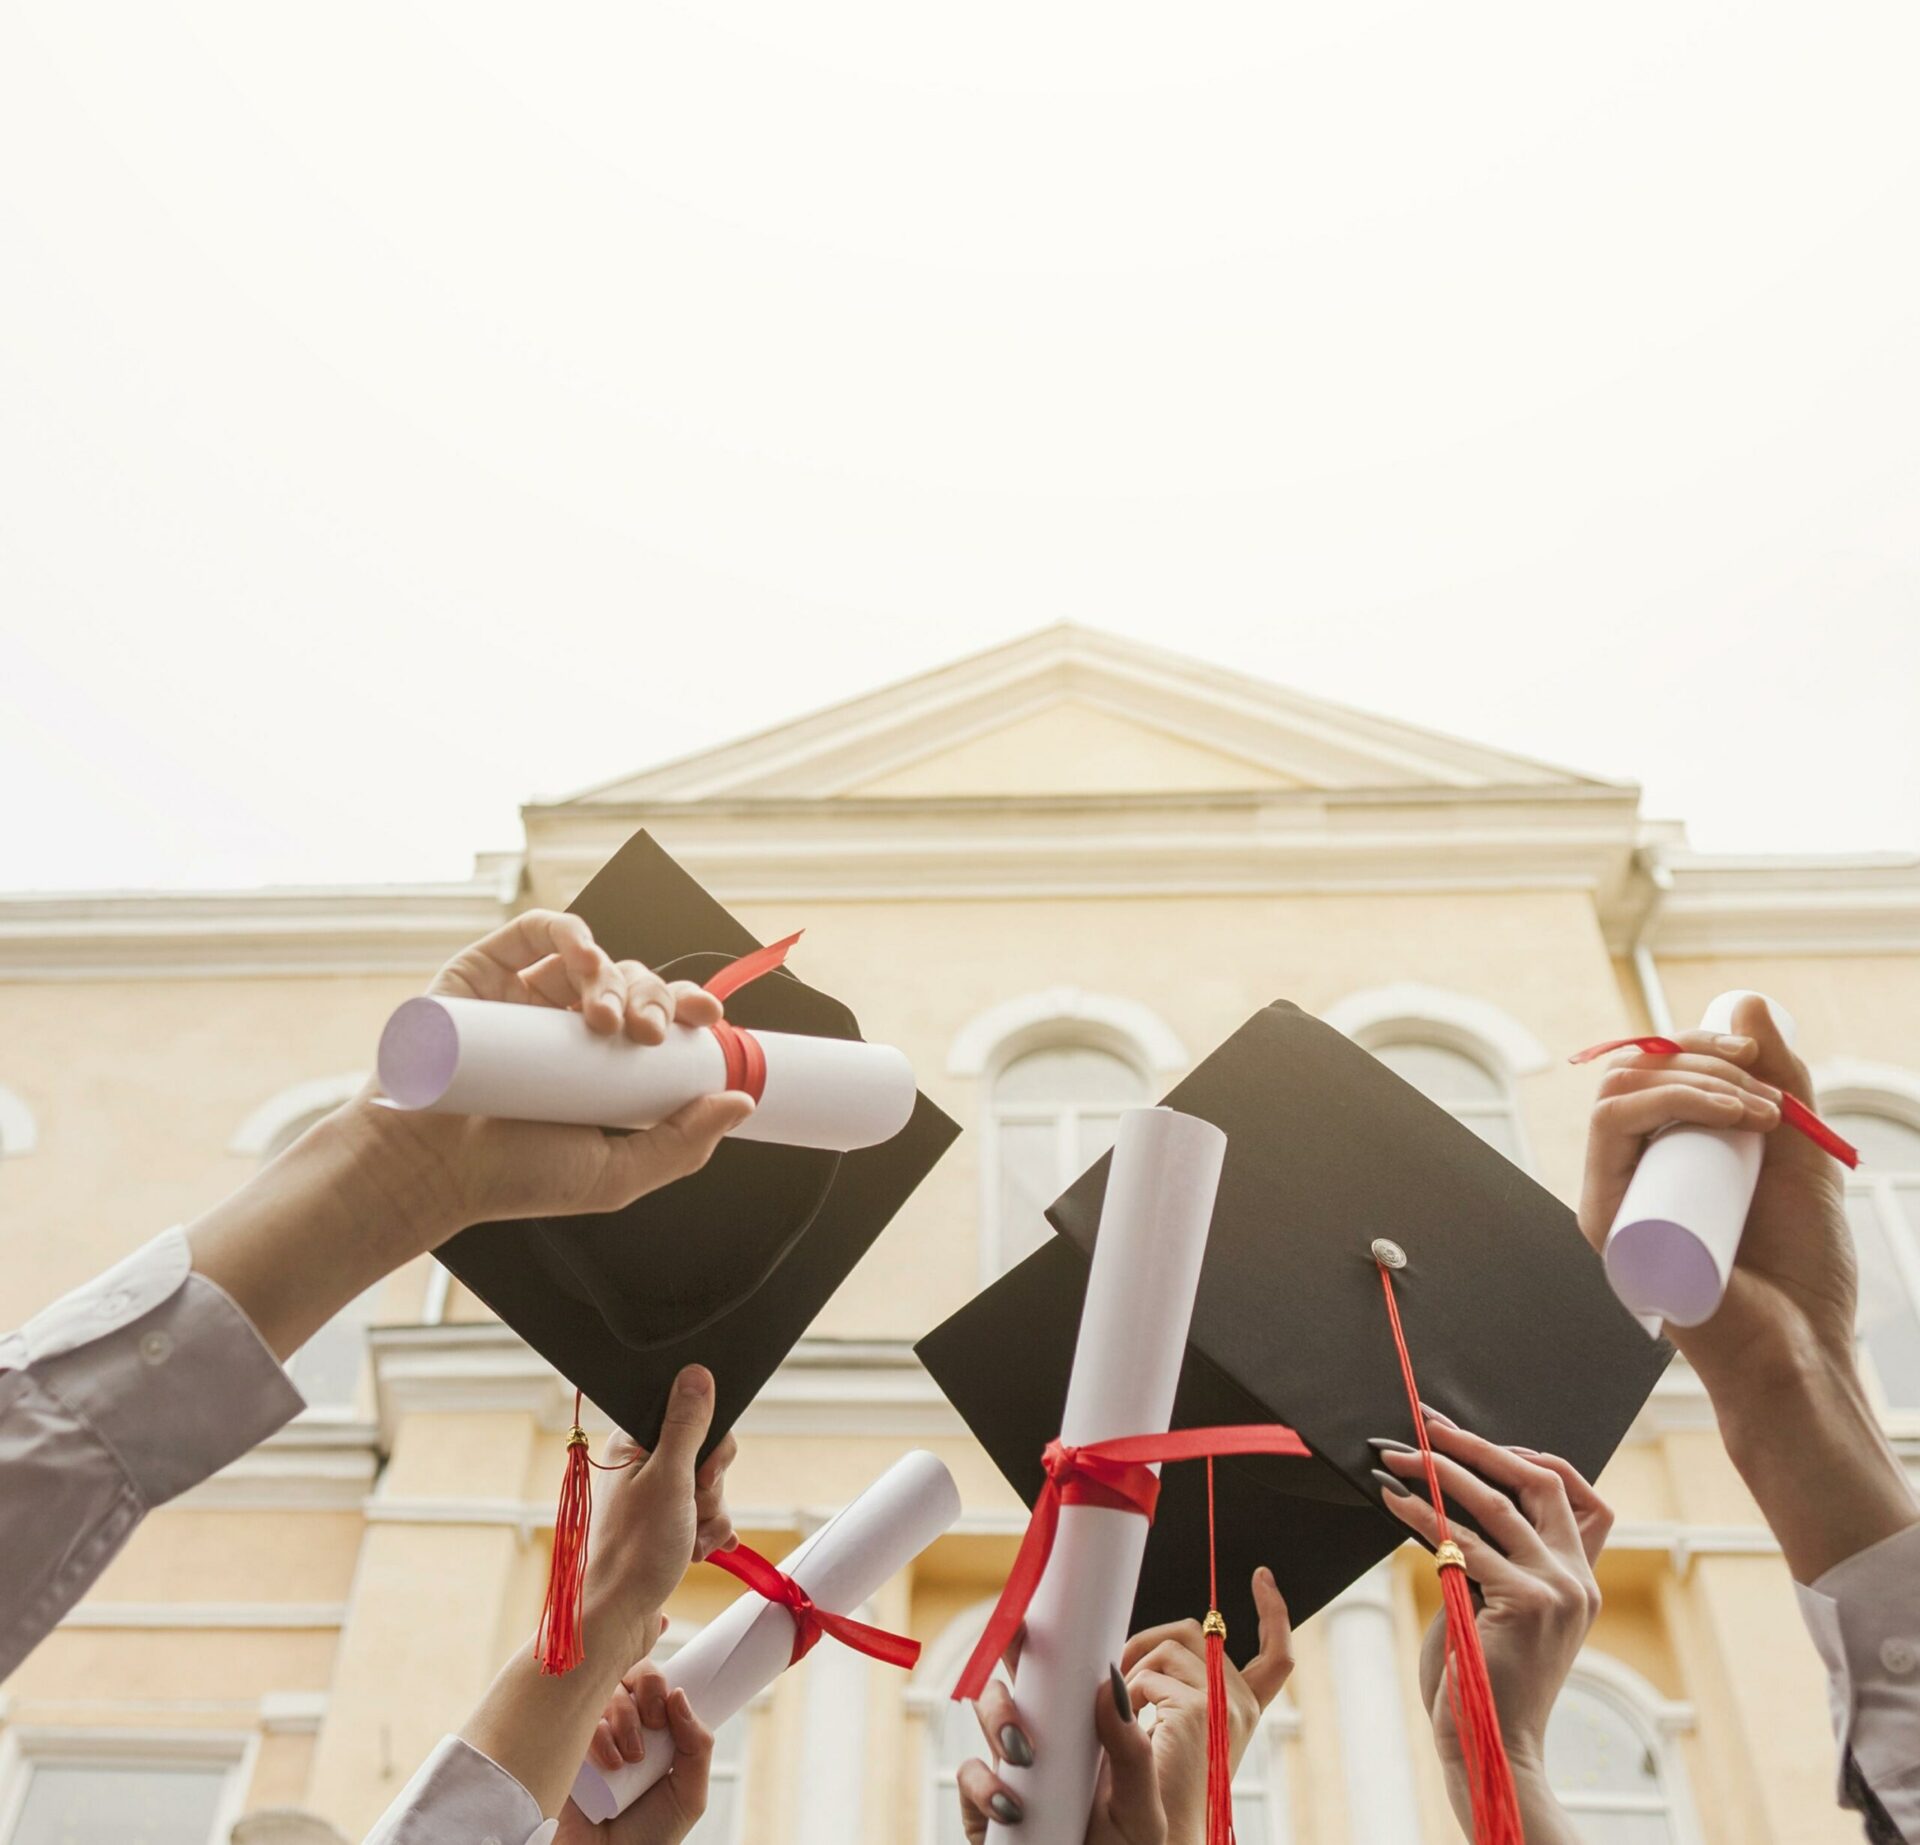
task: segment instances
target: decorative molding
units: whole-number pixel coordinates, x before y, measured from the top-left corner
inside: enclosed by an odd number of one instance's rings
[[[859,1341],[803,1338],[737,1424],[743,1436],[778,1433],[841,1436],[866,1435],[908,1439],[966,1435],[965,1425],[904,1341]],[[375,1328],[369,1332],[381,1444],[390,1450],[399,1419],[417,1412],[519,1411],[533,1415],[543,1429],[563,1430],[571,1422],[572,1390],[542,1358],[499,1321]],[[589,1428],[606,1424],[589,1415]]]
[[[1129,1060],[1154,1073],[1167,1074],[1187,1069],[1190,1055],[1175,1030],[1145,1003],[1120,996],[1088,992],[1071,986],[1058,986],[1004,1001],[975,1015],[952,1040],[946,1064],[949,1075],[980,1078],[1005,1055],[1007,1047],[1021,1050],[1050,1032],[1068,1032],[1113,1041]]]
[[[31,1110],[23,1099],[11,1089],[0,1085],[0,1158],[20,1157],[34,1152],[38,1144],[37,1123]]]
[[[1905,854],[1751,857],[1724,857],[1667,851],[1658,858],[1673,880],[1650,929],[1649,944],[1658,957],[1848,954],[1908,954],[1920,952],[1920,856]]]
[[[86,1601],[70,1609],[57,1624],[63,1628],[218,1630],[280,1630],[337,1629],[345,1624],[347,1609],[344,1603],[276,1603],[126,1602]]]
[[[1473,995],[1407,980],[1349,994],[1321,1012],[1322,1020],[1362,1044],[1378,1041],[1389,1027],[1412,1025],[1434,1029],[1443,1041],[1455,1043],[1484,1059],[1490,1054],[1499,1070],[1510,1079],[1530,1075],[1550,1067],[1553,1061],[1543,1043],[1517,1019],[1496,1004]]]
[[[228,1144],[229,1153],[259,1159],[276,1150],[283,1134],[308,1118],[335,1109],[356,1095],[368,1080],[366,1072],[312,1079],[290,1086],[259,1105],[243,1121]]]
[[[376,1425],[362,1421],[302,1416],[171,1503],[195,1510],[357,1511],[372,1489],[380,1464],[380,1431]]]
[[[1626,933],[1638,823],[1634,792],[1605,787],[1532,787],[966,798],[731,799],[526,810],[532,900],[565,904],[636,827],[650,826],[679,861],[723,901],[946,900],[961,898],[1470,891],[1565,889],[1594,893],[1617,933]]]
[[[520,862],[496,860],[490,873],[463,884],[341,887],[193,893],[20,894],[0,896],[0,980],[203,978],[353,973],[421,975],[503,920],[518,888]]]
[[[1850,1109],[1887,1114],[1920,1129],[1920,1073],[1903,1067],[1841,1057],[1824,1063],[1812,1070],[1816,1093],[1824,1109],[1831,1111]]]

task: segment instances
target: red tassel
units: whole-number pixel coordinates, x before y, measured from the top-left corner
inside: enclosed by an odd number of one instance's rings
[[[579,1666],[583,1657],[583,1600],[592,1504],[591,1475],[587,1436],[579,1423],[580,1398],[576,1393],[575,1425],[569,1430],[566,1465],[559,1502],[548,1584],[534,1649],[544,1675],[561,1675]]]
[[[1442,1587],[1448,1697],[1467,1772],[1475,1845],[1526,1845],[1518,1798],[1481,1646],[1463,1556],[1451,1536],[1421,1403],[1387,1265],[1378,1261],[1391,1328],[1417,1436],[1440,1540],[1434,1556]]]
[[[1232,1813],[1230,1720],[1226,1705],[1225,1654],[1226,1624],[1217,1607],[1217,1569],[1215,1542],[1213,1456],[1207,1456],[1209,1556],[1209,1609],[1204,1622],[1206,1660],[1208,1753],[1206,1845],[1236,1845]]]

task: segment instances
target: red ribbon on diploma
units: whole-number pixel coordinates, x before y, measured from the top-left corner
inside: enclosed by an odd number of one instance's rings
[[[723,1020],[709,1028],[724,1053],[727,1090],[747,1093],[757,1104],[762,1098],[766,1073],[765,1052],[752,1033]],[[705,983],[705,990],[723,1002],[739,989],[784,964],[788,951],[800,938],[800,931],[787,938],[752,952],[726,965]]]
[[[1050,1441],[1042,1456],[1046,1479],[1012,1569],[994,1611],[951,1696],[956,1700],[978,1699],[1021,1626],[1051,1556],[1062,1505],[1095,1506],[1136,1513],[1152,1521],[1161,1487],[1151,1464],[1243,1454],[1266,1454],[1305,1457],[1311,1452],[1297,1432],[1280,1425],[1245,1425],[1172,1431],[1164,1434],[1125,1436],[1073,1447]]]
[[[749,1589],[788,1611],[795,1622],[795,1639],[789,1665],[798,1664],[826,1634],[855,1651],[886,1664],[912,1669],[921,1654],[920,1642],[817,1607],[803,1588],[764,1556],[743,1543],[728,1551],[715,1551],[705,1561],[733,1575]]]
[[[1779,1104],[1783,1121],[1849,1168],[1857,1168],[1860,1162],[1858,1150],[1821,1119],[1801,1099],[1782,1089]],[[1571,1056],[1568,1062],[1578,1065],[1622,1049],[1635,1049],[1647,1054],[1669,1056],[1685,1054],[1683,1046],[1666,1036],[1648,1035],[1614,1040],[1589,1047]]]

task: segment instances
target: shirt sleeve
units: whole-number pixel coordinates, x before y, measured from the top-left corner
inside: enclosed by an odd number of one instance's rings
[[[1861,1809],[1865,1803],[1849,1794],[1849,1787],[1864,1783],[1901,1839],[1920,1845],[1920,1524],[1916,1524],[1846,1559],[1809,1586],[1795,1584],[1802,1615],[1828,1672],[1831,1713],[1840,1749],[1839,1789],[1842,1805]]]
[[[0,1557],[0,1679],[4,1679],[87,1591],[147,1511],[209,1476],[289,1421],[305,1403],[246,1315],[220,1287],[193,1271],[185,1234],[174,1228],[0,1340]]]
[[[365,1839],[364,1845],[548,1845],[557,1831],[557,1820],[544,1819],[532,1796],[519,1781],[482,1752],[458,1737],[445,1736]]]

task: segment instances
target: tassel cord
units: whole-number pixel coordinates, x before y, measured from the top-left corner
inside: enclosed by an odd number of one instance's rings
[[[1453,1539],[1390,1272],[1385,1263],[1378,1263],[1390,1325],[1440,1538],[1435,1553],[1444,1609],[1445,1671],[1449,1705],[1466,1768],[1476,1845],[1526,1845],[1518,1797],[1500,1729],[1498,1714],[1486,1668],[1462,1552]]]

